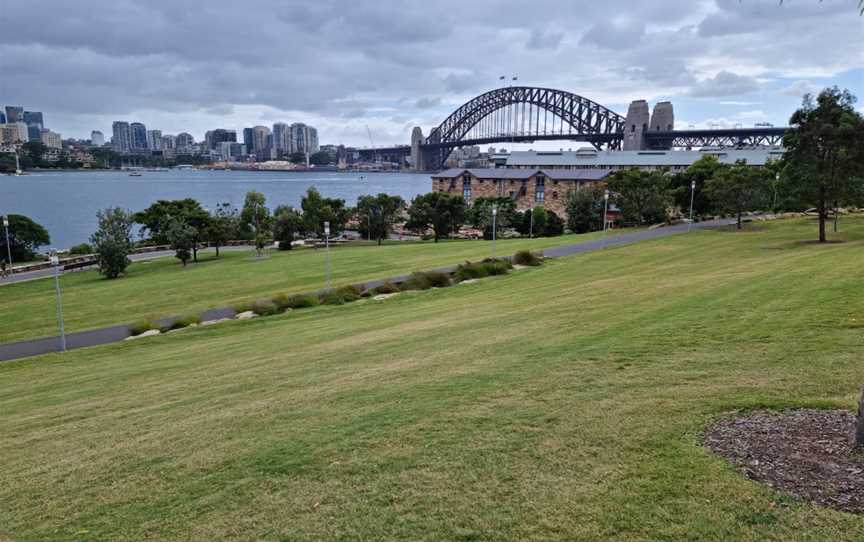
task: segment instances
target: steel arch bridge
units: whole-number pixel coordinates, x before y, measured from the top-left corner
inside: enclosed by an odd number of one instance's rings
[[[570,92],[547,88],[518,86],[495,89],[480,95],[462,105],[433,130],[421,145],[426,169],[437,169],[441,167],[452,149],[459,146],[508,141],[512,142],[545,139],[570,139],[586,141],[599,148],[603,143],[612,148],[620,148],[621,137],[624,127],[624,117],[593,101]]]
[[[482,94],[468,101],[451,114],[426,137],[416,128],[410,146],[401,146],[360,150],[361,157],[398,162],[411,155],[416,170],[441,170],[449,154],[457,147],[509,142],[531,142],[541,140],[570,140],[587,142],[597,148],[621,149],[625,131],[625,117],[589,99],[567,91],[538,87],[515,86],[495,89]],[[703,131],[679,131],[645,132],[645,142],[648,148],[695,147],[711,144],[727,146],[750,144],[776,143],[781,138],[786,128],[734,129]]]

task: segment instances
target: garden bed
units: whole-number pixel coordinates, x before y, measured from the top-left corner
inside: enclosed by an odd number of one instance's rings
[[[748,478],[822,506],[853,513],[864,513],[864,453],[853,450],[852,441],[856,416],[851,412],[839,410],[811,410],[804,409],[781,412],[758,412],[722,420],[705,430],[705,444],[709,449],[728,460]]]

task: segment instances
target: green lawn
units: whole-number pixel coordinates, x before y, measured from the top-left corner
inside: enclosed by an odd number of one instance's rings
[[[864,539],[864,517],[813,507],[748,481],[698,444],[704,424],[737,408],[814,406],[852,408],[864,376],[864,219],[845,221],[842,244],[812,245],[813,225],[802,221],[769,223],[752,232],[699,232],[555,260],[545,266],[470,284],[335,307],[323,307],[0,365],[0,534],[15,540],[442,540],[859,541]]]
[[[267,259],[256,260],[251,252],[223,251],[220,258],[209,252],[202,254],[199,263],[183,268],[177,259],[170,257],[131,265],[127,276],[109,282],[94,271],[65,274],[61,281],[66,331],[76,331],[226,306],[284,292],[312,291],[324,287],[325,251],[308,249],[289,252],[272,251]],[[436,244],[432,242],[416,242],[378,246],[342,246],[331,250],[333,285],[404,274],[415,270],[458,263],[467,259],[481,259],[491,255],[491,241],[449,241]],[[0,287],[0,343],[57,334],[54,281],[44,279]],[[584,235],[568,235],[554,238],[497,240],[497,255],[509,255],[522,248],[539,249],[598,238],[599,233]]]

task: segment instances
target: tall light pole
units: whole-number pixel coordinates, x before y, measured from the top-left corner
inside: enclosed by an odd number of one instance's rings
[[[533,218],[534,212],[533,214],[533,209],[531,209],[527,212],[530,212],[529,233],[529,239],[533,239]]]
[[[497,205],[493,205],[492,208],[492,258],[495,259],[496,257],[496,224],[497,210]]]
[[[66,341],[62,308],[62,300],[59,279],[59,257],[54,253],[50,258],[50,262],[54,268],[54,272],[56,296],[56,303],[57,313],[60,335],[60,348],[64,353],[66,350]]]
[[[331,288],[331,264],[329,248],[330,222],[325,220],[324,224],[324,228],[326,257],[325,269],[326,285],[326,289],[328,292]]]
[[[688,229],[688,233],[692,230],[693,217],[693,211],[695,192],[696,182],[694,179],[691,183],[691,196],[689,216]]]
[[[604,191],[604,206],[603,223],[603,227],[602,248],[605,249],[606,245],[607,218],[608,209],[609,193],[608,189]]]
[[[4,215],[3,220],[3,224],[5,231],[6,242],[7,250],[7,256],[10,272],[11,274],[12,265],[11,246],[10,242],[9,229],[9,220],[8,215]]]
[[[777,213],[777,197],[778,187],[780,179],[780,174],[778,171],[775,175],[775,183],[773,189],[774,195],[773,199],[772,212]]]

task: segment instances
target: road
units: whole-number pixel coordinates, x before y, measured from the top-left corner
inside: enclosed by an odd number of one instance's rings
[[[543,250],[543,256],[553,258],[600,250],[606,247],[624,246],[647,240],[685,233],[689,230],[686,223],[612,236],[605,240],[601,239],[575,244],[564,245]],[[54,336],[11,343],[0,344],[0,362],[60,351],[60,336]],[[117,325],[99,329],[70,333],[66,335],[67,349],[79,348],[106,344],[123,340],[129,336],[130,332],[127,325]],[[224,307],[207,311],[202,316],[202,321],[206,321],[232,317],[234,313],[233,308]],[[692,224],[694,230],[721,227],[734,223],[729,220],[716,220]],[[411,275],[403,275],[386,279],[376,279],[362,284],[363,289],[377,286],[388,280],[398,284],[406,279]],[[156,253],[138,255],[153,258],[173,254],[169,252],[160,256]],[[447,272],[455,271],[456,265],[437,269]],[[235,250],[249,250],[249,247],[230,247]]]

